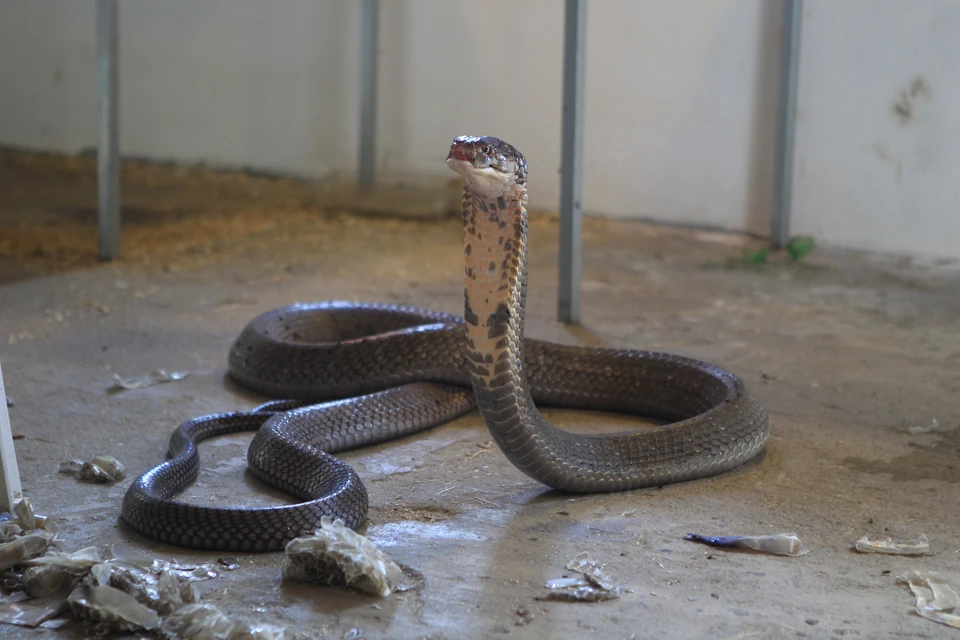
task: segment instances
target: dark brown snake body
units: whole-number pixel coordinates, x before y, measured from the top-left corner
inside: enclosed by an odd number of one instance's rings
[[[160,541],[194,548],[255,551],[280,549],[292,538],[314,532],[323,514],[339,518],[356,529],[367,516],[367,493],[357,474],[330,453],[397,438],[450,420],[478,408],[497,445],[517,468],[542,483],[559,490],[582,493],[618,491],[706,477],[738,466],[763,450],[768,434],[768,416],[737,376],[713,365],[669,354],[632,350],[577,347],[523,339],[527,265],[526,162],[513,147],[493,137],[454,139],[447,163],[465,178],[463,205],[465,273],[465,318],[407,307],[336,302],[296,305],[270,311],[251,321],[234,344],[229,357],[229,375],[243,386],[269,396],[290,399],[269,403],[251,412],[208,416],[184,423],[171,438],[168,461],[142,474],[126,492],[121,516],[138,531]],[[195,443],[208,437],[241,430],[258,430],[248,453],[248,465],[261,479],[302,499],[302,503],[257,509],[199,506],[171,500],[195,479],[200,465]],[[579,435],[553,428],[538,412],[535,405],[621,412],[656,418],[670,423],[646,430],[607,435]]]

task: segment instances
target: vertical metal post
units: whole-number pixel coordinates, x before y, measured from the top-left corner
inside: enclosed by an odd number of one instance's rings
[[[99,129],[98,136],[98,193],[99,257],[103,260],[110,260],[118,256],[120,239],[120,172],[118,139],[119,135],[118,86],[118,0],[97,0],[97,49]]]
[[[803,0],[785,0],[781,49],[781,63],[778,123],[776,146],[776,167],[774,191],[774,206],[771,224],[771,246],[776,249],[785,248],[790,241],[790,225],[795,147],[795,131],[799,68],[799,58],[803,9]]]
[[[565,0],[563,69],[561,170],[558,319],[562,322],[577,325],[580,321],[581,243],[582,229],[582,208],[581,204],[583,129],[585,33],[586,0]]]
[[[23,497],[15,452],[11,426],[7,409],[7,403],[2,374],[0,369],[0,511],[12,512],[13,506]]]
[[[361,30],[361,79],[358,183],[362,186],[370,186],[374,183],[375,169],[378,58],[379,0],[363,0],[362,5]]]

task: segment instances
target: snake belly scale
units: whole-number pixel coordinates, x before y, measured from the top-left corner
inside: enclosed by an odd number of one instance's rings
[[[511,463],[538,482],[563,491],[583,493],[619,491],[707,477],[741,465],[764,449],[769,430],[767,413],[735,374],[710,364],[665,353],[620,349],[568,346],[523,338],[527,269],[527,164],[522,154],[498,138],[465,136],[454,139],[446,163],[464,178],[463,209],[465,276],[464,317],[409,307],[334,301],[294,305],[269,311],[249,322],[229,353],[229,375],[247,389],[283,400],[269,402],[251,411],[207,416],[183,423],[171,437],[167,461],[137,477],[124,496],[121,517],[137,531],[162,542],[202,549],[261,551],[281,549],[292,538],[312,533],[326,514],[355,529],[366,519],[368,495],[357,473],[330,454],[414,433],[478,409],[494,440]],[[248,452],[248,466],[260,479],[301,499],[299,503],[254,509],[200,506],[173,499],[196,478],[200,466],[196,443],[209,437],[242,430],[257,430]],[[606,435],[578,435],[552,427],[537,410],[536,404],[636,414],[668,421],[657,428]]]

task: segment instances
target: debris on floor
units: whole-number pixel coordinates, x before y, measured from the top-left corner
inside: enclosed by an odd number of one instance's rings
[[[4,542],[0,547],[0,570],[4,571],[3,593],[0,597],[0,622],[35,627],[60,614],[66,607],[65,600],[33,599],[23,586],[23,575],[18,570],[24,561],[39,556],[56,544],[52,520],[35,514],[28,499],[23,499],[15,505],[13,514],[6,512],[0,514],[0,533]]]
[[[161,634],[167,637],[182,640],[307,640],[311,637],[289,628],[283,628],[271,625],[241,622],[231,619],[216,607],[208,604],[189,604],[180,608],[173,614],[164,619],[160,626]]]
[[[88,584],[82,584],[69,595],[67,601],[74,616],[84,622],[90,633],[96,636],[102,636],[112,633],[151,631],[157,629],[160,624],[160,618],[158,614],[139,602],[131,595],[119,589],[105,585],[99,586]]]
[[[897,580],[907,584],[910,590],[916,598],[915,609],[916,613],[922,617],[955,628],[960,628],[960,598],[955,589],[936,573],[932,572],[922,572],[914,570],[902,576],[898,576]]]
[[[40,626],[53,619],[65,610],[66,603],[62,600],[32,599],[25,593],[21,591],[0,597],[0,622],[33,628]]]
[[[35,530],[21,535],[10,541],[0,545],[0,570],[7,570],[21,563],[27,559],[40,554],[50,545],[54,536],[46,531]]]
[[[115,392],[140,389],[159,384],[183,380],[190,375],[188,371],[176,371],[170,372],[160,369],[150,374],[143,376],[124,378],[117,374],[113,374],[113,385],[107,390]]]
[[[392,560],[369,540],[345,526],[342,521],[323,516],[320,527],[313,536],[305,536],[294,539],[286,546],[283,568],[283,579],[334,586],[345,586],[383,597],[397,590],[403,590],[404,570]]]
[[[523,607],[518,607],[515,612],[518,617],[514,624],[516,626],[525,626],[529,624],[533,621],[535,614],[527,608]]]
[[[125,479],[125,467],[115,457],[99,455],[85,461],[75,459],[62,462],[59,467],[59,473],[75,475],[77,479],[81,481],[101,483],[117,482]]]
[[[55,532],[52,520],[44,517],[35,515],[28,499],[24,498],[14,506],[14,513],[3,512],[0,517],[0,570],[9,570],[25,560],[40,555],[55,541]]]
[[[803,549],[799,538],[793,533],[784,533],[756,536],[726,536],[718,537],[689,533],[684,536],[684,540],[702,543],[713,547],[742,549],[777,555],[782,555],[794,557],[806,554],[807,550]]]
[[[25,592],[32,598],[65,598],[75,586],[75,580],[89,572],[93,567],[103,561],[99,552],[93,547],[88,547],[71,554],[57,551],[51,552],[46,555],[25,560],[21,563],[27,566],[22,575],[22,584]]]
[[[0,531],[7,531],[13,534],[20,533],[16,529],[29,531],[30,530],[40,529],[52,533],[57,533],[53,520],[47,517],[35,514],[31,503],[28,498],[23,498],[14,505],[14,510],[12,515],[8,513],[0,513]]]
[[[854,548],[857,552],[864,553],[871,553],[908,556],[922,556],[929,552],[929,542],[925,534],[920,534],[917,539],[904,541],[887,538],[884,540],[878,540],[872,541],[865,535],[854,544]]]
[[[546,600],[576,602],[599,602],[619,598],[622,594],[624,589],[615,585],[610,577],[603,572],[603,566],[599,565],[587,552],[581,552],[567,566],[568,570],[578,573],[579,577],[564,577],[547,581],[544,586],[549,590],[546,595],[536,597],[539,600]]]
[[[949,431],[957,427],[943,426],[937,418],[933,418],[928,424],[919,424],[909,421],[902,421],[898,424],[898,428],[902,431],[913,435],[917,435]]]
[[[309,637],[291,630],[233,620],[212,606],[199,604],[194,582],[216,578],[219,573],[216,564],[182,565],[133,553],[116,544],[106,546],[102,552],[95,547],[87,547],[71,553],[63,551],[49,518],[35,515],[28,500],[24,499],[16,505],[14,514],[0,514],[0,533],[5,541],[0,546],[0,570],[4,571],[3,592],[0,596],[0,622],[29,627],[57,628],[69,622],[70,616],[83,622],[88,634],[100,636],[116,633],[145,632],[171,639],[204,638],[230,640],[301,640]]]

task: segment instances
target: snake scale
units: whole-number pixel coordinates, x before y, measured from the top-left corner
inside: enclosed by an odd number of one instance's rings
[[[634,350],[566,346],[524,338],[524,311],[527,277],[527,167],[525,158],[512,146],[496,138],[464,136],[453,140],[446,163],[464,178],[463,207],[465,282],[464,318],[410,307],[336,302],[297,304],[269,311],[252,320],[235,342],[229,354],[229,375],[244,387],[271,397],[283,398],[248,412],[207,416],[183,423],[171,437],[167,461],[139,476],[124,495],[121,517],[136,530],[156,540],[193,548],[245,551],[278,550],[294,537],[313,533],[323,514],[339,518],[354,529],[365,521],[369,499],[358,474],[330,454],[399,437],[451,420],[477,408],[497,445],[513,465],[532,478],[560,491],[584,493],[620,491],[706,477],[739,466],[762,450],[768,437],[768,415],[735,374],[710,364],[669,354]],[[199,506],[172,499],[195,479],[200,468],[196,441],[239,430],[258,430],[248,450],[248,466],[260,479],[301,499],[301,503],[254,509]],[[573,434],[553,427],[538,412],[535,404],[643,415],[668,422],[656,428],[606,435]]]

